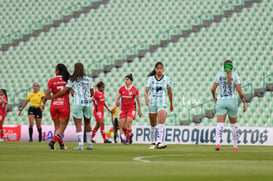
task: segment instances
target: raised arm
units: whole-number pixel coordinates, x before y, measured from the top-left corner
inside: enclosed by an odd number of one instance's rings
[[[172,90],[170,86],[167,90],[168,91],[168,95],[170,103],[170,111],[172,112],[173,111],[173,107],[172,94]]]
[[[242,90],[240,84],[237,84],[235,85],[240,98],[243,103],[243,111],[245,112],[247,109],[244,95]]]
[[[217,88],[219,84],[219,83],[214,82],[212,87],[211,91],[214,101],[215,105],[217,102],[217,98],[215,94]]]

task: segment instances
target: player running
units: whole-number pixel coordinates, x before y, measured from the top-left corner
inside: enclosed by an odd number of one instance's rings
[[[238,141],[238,132],[237,117],[238,107],[237,98],[235,94],[235,86],[236,88],[238,93],[243,103],[243,111],[245,112],[247,108],[246,105],[245,99],[240,84],[240,79],[236,72],[232,72],[233,66],[232,61],[227,59],[224,63],[224,71],[219,72],[216,76],[211,90],[214,101],[216,105],[217,124],[216,131],[216,145],[215,150],[219,151],[220,149],[220,142],[222,137],[223,129],[227,113],[228,115],[232,131],[233,141],[233,151],[238,151],[237,143]],[[219,91],[218,98],[216,98],[215,93],[215,92],[217,88],[219,84],[220,89]]]
[[[151,131],[150,129],[151,134],[150,136],[151,140],[151,144],[149,149],[156,149],[154,148],[162,149],[167,147],[167,145],[163,143],[164,125],[166,119],[167,113],[167,102],[166,97],[168,93],[168,95],[170,103],[170,111],[172,112],[173,110],[172,95],[171,83],[170,78],[163,74],[163,68],[164,66],[162,62],[157,62],[155,65],[154,70],[148,74],[148,79],[144,94],[146,102],[146,105],[149,106],[149,116],[151,127]],[[155,133],[157,128],[157,134],[157,139]],[[150,95],[148,98],[149,90],[150,91]],[[158,125],[157,122],[157,118],[158,120]]]
[[[5,89],[0,89],[0,142],[3,141],[4,133],[3,125],[6,115],[6,106],[8,103],[8,97]]]
[[[44,93],[40,91],[39,90],[39,85],[38,83],[34,83],[33,86],[33,92],[31,92],[28,94],[27,99],[26,99],[18,113],[18,115],[19,117],[21,113],[27,104],[30,102],[30,106],[28,110],[29,128],[29,142],[32,142],[33,140],[32,138],[33,134],[33,130],[34,118],[35,118],[37,130],[38,130],[39,135],[38,139],[40,143],[42,140],[42,130],[41,126],[42,116],[43,107],[42,105],[42,101],[44,97]]]
[[[60,144],[60,149],[67,149],[64,144],[62,138],[62,136],[67,126],[70,115],[69,93],[68,93],[63,96],[59,98],[53,99],[51,102],[50,109],[51,117],[54,122],[54,136],[48,145],[49,145],[50,149],[54,150],[54,145],[58,140],[59,146]],[[56,77],[49,80],[48,84],[48,88],[44,96],[47,97],[52,93],[54,95],[61,91],[65,86],[70,76],[70,74],[67,69],[67,67],[63,64],[57,64],[55,71]],[[44,97],[43,101],[45,106],[46,100]]]
[[[96,121],[96,125],[93,130],[92,133],[92,140],[94,143],[93,139],[95,136],[98,129],[100,128],[102,137],[104,141],[104,143],[111,143],[106,137],[104,125],[104,108],[105,106],[109,113],[110,112],[111,112],[107,105],[106,106],[104,92],[105,88],[105,84],[101,81],[99,81],[96,85],[95,87],[97,87],[97,91],[95,91],[94,95],[92,98],[92,100],[94,104],[94,109],[93,113],[95,117]]]
[[[66,85],[63,89],[63,90],[52,96],[52,100],[63,96],[67,94],[72,90],[73,90],[74,97],[74,101],[73,105],[72,112],[73,117],[76,128],[76,133],[77,139],[79,146],[73,149],[76,150],[84,150],[83,136],[82,125],[81,126],[82,121],[82,117],[84,117],[84,122],[86,130],[86,136],[88,145],[86,149],[91,150],[93,149],[91,136],[91,132],[92,130],[90,125],[91,115],[91,96],[93,96],[93,91],[91,81],[91,79],[85,74],[83,64],[81,63],[76,63],[74,66],[74,71],[72,75],[70,77]]]
[[[141,107],[138,89],[132,85],[133,81],[133,77],[132,74],[128,74],[130,75],[125,76],[125,86],[122,86],[119,90],[117,98],[115,102],[115,106],[112,110],[113,112],[118,105],[120,97],[121,99],[120,120],[120,125],[119,123],[121,134],[121,138],[123,143],[128,145],[132,135],[132,123],[135,118],[136,112],[136,106],[135,99],[137,100],[138,108],[138,114],[141,118],[142,113],[141,111]],[[124,132],[126,134],[126,138],[124,134]]]

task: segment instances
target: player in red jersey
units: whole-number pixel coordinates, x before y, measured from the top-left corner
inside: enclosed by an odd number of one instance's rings
[[[97,87],[97,91],[95,91],[94,95],[92,98],[92,100],[94,104],[94,109],[93,113],[95,117],[96,121],[96,125],[92,131],[92,140],[94,143],[93,139],[95,136],[98,129],[100,128],[102,137],[104,141],[104,143],[111,143],[111,141],[107,140],[106,137],[104,126],[104,107],[106,107],[109,112],[111,112],[107,105],[106,106],[104,92],[105,88],[105,84],[101,81],[99,81],[96,85],[95,87]]]
[[[8,97],[5,89],[0,89],[0,141],[3,141],[4,134],[3,125],[6,115],[6,106],[8,103]]]
[[[48,145],[53,151],[54,147],[54,144],[58,141],[59,144],[61,149],[66,149],[62,139],[62,136],[68,123],[68,122],[70,115],[69,93],[59,98],[53,99],[51,102],[50,110],[51,116],[54,121],[54,128],[55,126],[54,136]],[[57,64],[55,71],[56,77],[49,80],[48,84],[48,88],[46,92],[45,97],[49,96],[51,93],[54,95],[61,91],[66,85],[67,82],[70,75],[65,65],[63,64]],[[43,99],[44,105],[47,99]]]
[[[138,108],[138,114],[141,118],[142,113],[141,110],[141,106],[139,96],[139,92],[137,88],[132,85],[133,81],[133,77],[132,74],[128,74],[130,75],[125,76],[125,86],[122,86],[119,90],[119,92],[117,98],[115,102],[115,105],[112,111],[118,106],[119,99],[121,98],[121,99],[120,120],[119,125],[121,133],[121,138],[124,144],[129,144],[130,139],[132,135],[132,123],[135,118],[136,112],[136,106],[135,99],[137,100]],[[125,131],[126,137],[125,139],[124,131]]]

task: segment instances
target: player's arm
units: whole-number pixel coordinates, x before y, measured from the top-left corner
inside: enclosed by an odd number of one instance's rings
[[[41,107],[42,110],[44,110],[46,102],[47,102],[47,97],[51,99],[51,89],[47,89],[47,92],[46,90],[45,95],[42,100],[43,104]]]
[[[212,96],[213,96],[214,102],[215,104],[217,101],[217,99],[215,93],[217,88],[219,84],[219,83],[214,82],[211,90]]]
[[[68,94],[71,88],[66,86],[61,90],[61,91],[51,97],[51,99],[55,99],[63,96],[67,94],[67,92]]]
[[[117,106],[118,108],[118,103],[121,97],[121,94],[118,94],[118,95],[113,108],[112,109],[112,113],[114,111]]]
[[[111,111],[107,105],[106,104],[105,102],[104,105],[108,111],[108,112],[112,112]]]
[[[141,108],[140,97],[138,96],[136,97],[138,108],[138,114],[140,118],[142,114]]]
[[[149,87],[146,87],[145,90],[144,95],[147,107],[149,105],[150,101],[148,97],[149,89]]]
[[[7,103],[9,102],[7,100],[0,96],[0,103],[8,104]]]
[[[242,90],[240,84],[235,84],[236,88],[240,98],[243,103],[243,111],[245,112],[247,110],[245,98]]]
[[[167,90],[170,103],[170,109],[171,113],[173,111],[173,107],[172,94],[172,90],[170,86]]]
[[[29,100],[25,100],[25,101],[22,106],[18,113],[18,115],[19,117],[21,113],[27,104],[28,104]]]
[[[94,93],[94,89],[92,88],[91,87],[90,92],[91,97],[93,97]]]

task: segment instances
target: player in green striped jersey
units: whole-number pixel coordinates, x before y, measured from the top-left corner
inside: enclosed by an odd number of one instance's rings
[[[84,71],[84,68],[82,63],[76,63],[74,67],[74,71],[72,75],[70,77],[66,85],[63,89],[63,90],[58,93],[50,98],[53,99],[63,96],[71,90],[73,92],[74,100],[72,111],[72,113],[76,128],[76,133],[77,139],[79,146],[73,149],[76,150],[84,150],[83,143],[83,133],[81,125],[82,121],[82,117],[84,117],[84,122],[86,130],[86,136],[88,145],[87,149],[91,150],[93,149],[92,145],[91,132],[92,131],[90,123],[91,117],[91,98],[94,94],[92,86],[91,79],[87,77]]]
[[[243,111],[245,112],[247,108],[246,105],[245,99],[240,84],[240,79],[236,72],[232,72],[233,66],[231,59],[224,62],[224,68],[225,72],[220,72],[216,75],[214,83],[211,91],[212,93],[213,98],[216,105],[217,124],[216,131],[216,145],[215,150],[220,150],[220,144],[223,131],[224,123],[225,123],[226,115],[228,115],[230,121],[231,129],[232,127],[233,143],[233,151],[238,151],[237,144],[238,140],[238,136],[237,115],[238,109],[237,98],[235,94],[235,87],[243,103]],[[219,91],[218,98],[216,98],[215,93],[216,90],[219,84]]]
[[[146,102],[146,105],[149,106],[149,116],[151,127],[151,134],[150,139],[151,137],[151,142],[150,149],[154,149],[156,148],[160,149],[168,147],[163,142],[164,124],[166,119],[167,111],[167,102],[166,98],[168,94],[170,105],[170,111],[173,112],[172,95],[171,83],[170,78],[163,74],[163,68],[164,66],[162,62],[157,62],[155,65],[154,70],[148,75],[148,79],[144,94]],[[155,133],[157,128],[157,135],[156,137]],[[149,92],[150,90],[150,96],[149,94],[148,96]],[[157,125],[157,121],[158,119],[158,123]]]

